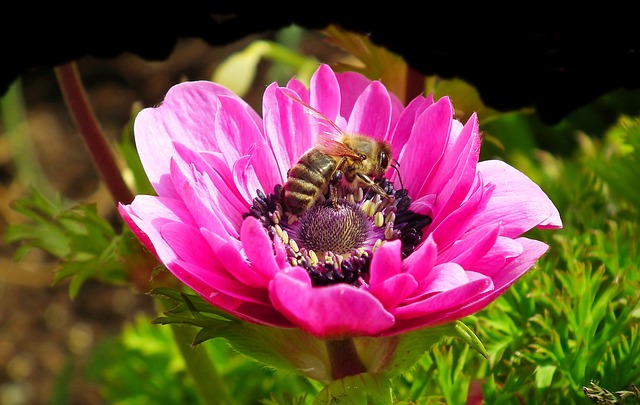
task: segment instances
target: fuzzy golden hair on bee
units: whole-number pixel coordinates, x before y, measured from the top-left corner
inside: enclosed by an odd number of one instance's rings
[[[287,211],[295,215],[301,215],[322,197],[332,198],[336,204],[337,193],[332,189],[341,185],[353,190],[359,187],[370,189],[384,197],[392,198],[375,182],[383,177],[394,161],[390,144],[367,135],[346,133],[336,124],[319,111],[289,92],[284,93],[300,105],[326,130],[317,134],[313,147],[306,151],[288,171],[287,178],[282,190],[282,202]]]

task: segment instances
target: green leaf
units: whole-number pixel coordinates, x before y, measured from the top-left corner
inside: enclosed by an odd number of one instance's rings
[[[557,369],[556,365],[544,365],[546,366],[541,366],[536,369],[535,380],[535,386],[539,389],[545,389],[550,387],[553,380],[553,377]]]
[[[326,405],[330,404],[351,405],[389,405],[393,404],[391,381],[386,376],[382,375],[365,373],[350,376],[334,381],[325,387],[316,397],[313,402],[313,405]]]
[[[460,321],[456,321],[451,323],[436,327],[423,329],[405,334],[399,335],[396,349],[392,361],[385,369],[388,376],[392,378],[404,372],[414,365],[419,359],[437,343],[449,338],[457,338],[468,345],[487,359],[488,353],[478,338],[465,324]],[[370,338],[373,339],[381,339],[379,338]]]
[[[336,25],[330,25],[322,31],[327,37],[328,42],[342,49],[356,59],[358,63],[352,63],[346,62],[338,63],[333,70],[340,71],[356,71],[373,80],[380,80],[388,90],[398,96],[401,100],[405,100],[408,67],[405,61],[398,55],[381,46],[375,45],[368,36],[344,30]]]
[[[95,204],[70,204],[59,197],[50,200],[37,190],[31,189],[27,195],[14,201],[13,208],[27,219],[24,223],[9,226],[5,234],[5,240],[11,243],[22,243],[15,259],[20,260],[26,251],[35,248],[42,249],[60,259],[60,265],[54,275],[54,282],[59,283],[66,279],[71,278],[69,291],[71,298],[75,297],[85,281],[92,278],[108,283],[123,284],[127,278],[122,259],[128,248],[124,240],[131,241],[133,238],[123,238],[115,232],[110,223],[99,215]],[[131,231],[125,228],[124,233]]]
[[[279,63],[275,65],[285,65],[294,69],[294,77],[304,83],[308,83],[312,74],[317,68],[319,63],[316,59],[305,56],[276,42],[259,40],[252,43],[241,51],[232,54],[220,63],[213,73],[211,80],[227,87],[241,97],[246,95],[254,84],[259,63],[265,58]]]
[[[258,64],[269,50],[270,44],[266,41],[256,41],[241,51],[232,54],[220,63],[213,73],[212,80],[225,86],[241,97],[247,94],[253,83],[256,75]]]
[[[488,358],[489,356],[487,351],[482,343],[472,330],[465,324],[461,321],[457,321],[453,323],[456,332],[453,337],[458,339],[465,343],[470,347],[483,356],[484,358]]]
[[[120,153],[126,164],[122,171],[123,177],[133,191],[134,189],[136,194],[143,194],[152,195],[155,193],[153,188],[146,175],[134,142],[134,123],[137,115],[141,110],[143,106],[139,103],[133,103],[129,120],[123,129],[118,147]]]
[[[27,196],[18,199],[12,202],[11,207],[26,218],[26,222],[19,224],[9,224],[4,237],[7,243],[23,242],[25,247],[22,253],[33,248],[38,248],[46,251],[57,257],[65,257],[70,253],[69,238],[57,220],[68,208],[64,201],[59,197],[54,200],[49,200],[36,189],[31,189]],[[16,257],[17,261],[22,257]]]

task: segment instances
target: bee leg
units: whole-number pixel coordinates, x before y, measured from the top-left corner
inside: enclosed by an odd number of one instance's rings
[[[338,189],[337,185],[341,183],[343,179],[344,175],[341,170],[336,170],[331,176],[329,183],[330,196],[334,209],[337,209]]]
[[[389,199],[395,198],[391,195],[387,194],[385,190],[383,189],[377,184],[368,176],[364,174],[360,173],[357,174],[357,175],[361,181],[362,181],[368,186],[372,189],[378,194]]]

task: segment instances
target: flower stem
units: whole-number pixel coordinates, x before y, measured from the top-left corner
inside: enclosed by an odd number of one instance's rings
[[[405,97],[404,104],[406,105],[416,97],[420,95],[424,95],[426,88],[426,79],[424,75],[411,66],[407,64],[407,72],[405,92]]]
[[[75,62],[70,62],[54,68],[59,85],[68,108],[79,130],[83,140],[101,176],[113,198],[116,202],[129,203],[133,200],[133,195],[125,183],[117,164],[115,158],[103,132],[100,128],[88,100],[86,93],[79,76]]]
[[[188,325],[171,324],[174,340],[185,362],[187,370],[193,381],[202,405],[230,405],[234,403],[231,398],[224,381],[218,373],[205,346],[201,345],[197,346],[192,346],[194,328]],[[156,297],[156,306],[160,309],[170,309],[170,304]]]
[[[342,339],[338,340],[327,340],[326,345],[328,352],[331,366],[332,378],[336,380],[349,376],[365,372],[367,372],[359,357],[352,339]]]

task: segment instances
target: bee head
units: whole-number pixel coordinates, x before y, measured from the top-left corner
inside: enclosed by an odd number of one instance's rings
[[[382,177],[386,171],[390,166],[392,159],[391,147],[389,143],[385,142],[379,142],[379,148],[377,156],[376,169],[375,177]]]

